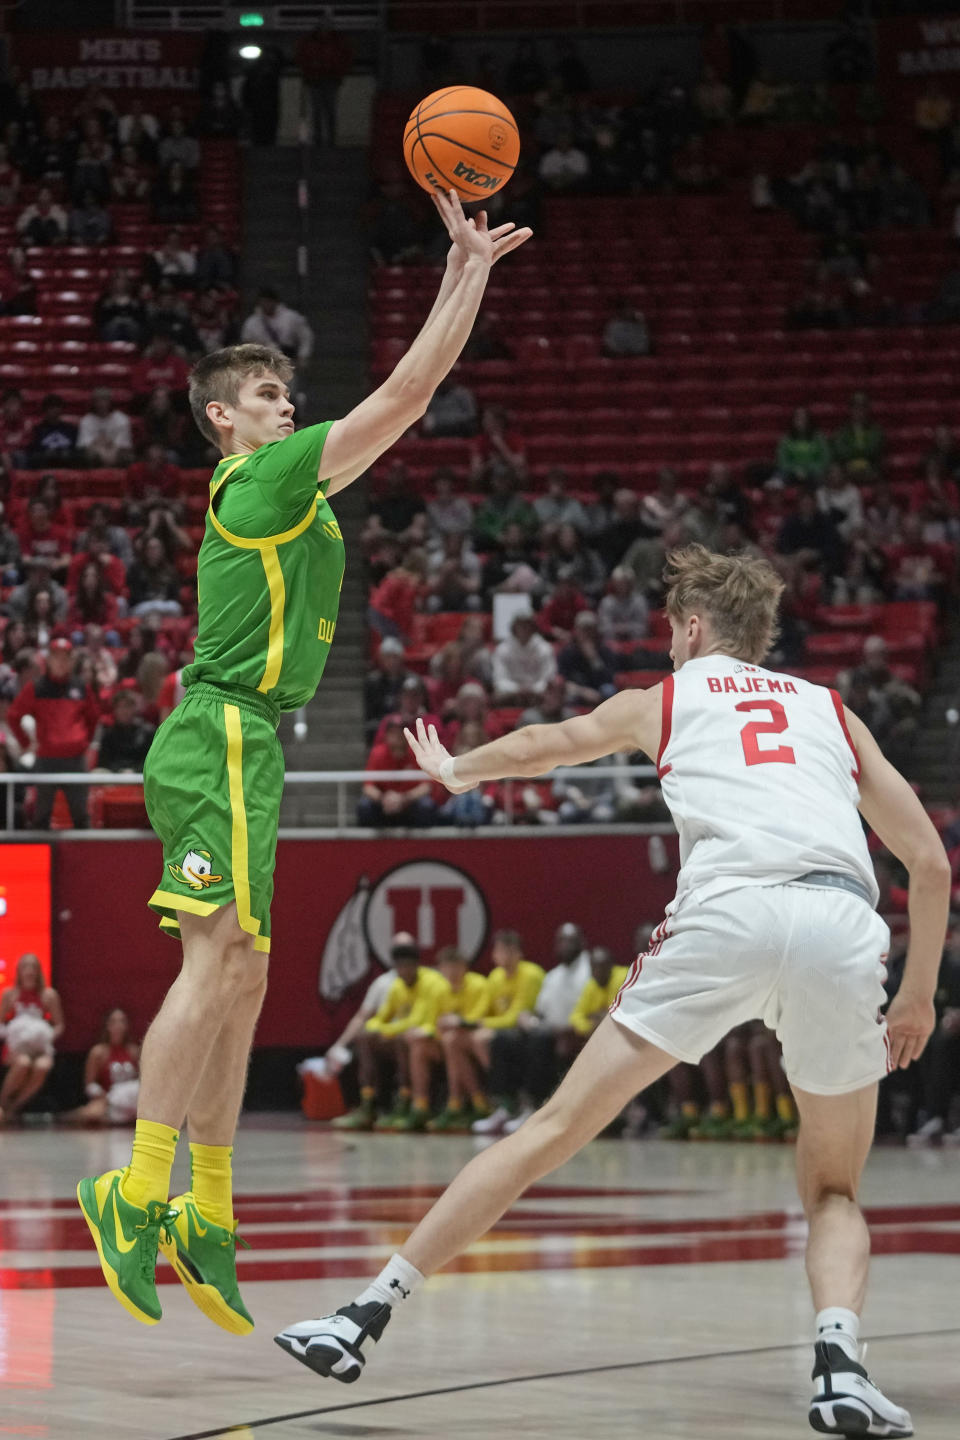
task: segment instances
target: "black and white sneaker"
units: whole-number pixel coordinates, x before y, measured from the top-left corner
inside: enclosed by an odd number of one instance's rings
[[[358,1379],[366,1361],[362,1348],[368,1340],[373,1346],[378,1342],[391,1317],[391,1305],[374,1301],[363,1305],[349,1304],[332,1315],[294,1324],[273,1337],[279,1346],[321,1376],[333,1378],[343,1383],[352,1383]]]
[[[815,1366],[812,1373],[815,1389],[809,1412],[809,1422],[813,1429],[821,1434],[857,1437],[872,1436],[893,1440],[914,1435],[911,1417],[907,1411],[891,1403],[871,1381],[863,1366],[849,1357],[841,1346],[819,1340],[815,1345]]]

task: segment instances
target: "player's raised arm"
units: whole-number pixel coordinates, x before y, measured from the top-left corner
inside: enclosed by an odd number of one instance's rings
[[[951,870],[941,839],[912,788],[882,754],[867,726],[848,710],[844,710],[848,729],[860,760],[860,813],[885,845],[905,866],[909,875],[908,908],[910,927],[909,946],[902,984],[887,1016],[893,1064],[904,1068],[920,1055],[935,1024],[933,1001],[948,923]]]
[[[457,794],[478,784],[510,777],[534,777],[560,766],[571,766],[585,763],[619,752],[641,749],[653,757],[659,746],[661,715],[661,685],[649,690],[628,690],[610,698],[590,713],[551,725],[530,725],[453,759],[438,739],[435,728],[418,719],[416,735],[405,729],[406,738],[421,769]]]
[[[386,381],[376,391],[330,428],[323,451],[322,479],[331,479],[326,493],[331,496],[358,477],[415,422],[422,417],[438,384],[454,365],[470,335],[484,293],[492,264],[531,237],[529,228],[517,229],[510,222],[489,232],[483,211],[474,219],[467,219],[455,194],[438,192],[434,199],[452,241],[453,251],[435,304],[422,330]]]

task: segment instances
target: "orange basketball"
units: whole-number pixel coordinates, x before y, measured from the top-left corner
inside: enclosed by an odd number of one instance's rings
[[[519,154],[519,133],[513,116],[504,104],[489,92],[470,86],[453,86],[434,92],[415,108],[406,125],[403,140],[404,158],[411,173],[423,190],[454,189],[464,201],[480,201],[498,190],[512,176]]]

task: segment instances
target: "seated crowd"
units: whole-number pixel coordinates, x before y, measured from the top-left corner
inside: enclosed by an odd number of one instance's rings
[[[227,94],[213,94],[194,112],[175,104],[155,115],[135,97],[119,108],[108,95],[92,87],[72,111],[57,110],[24,82],[0,94],[0,218],[15,240],[0,268],[0,317],[36,317],[36,329],[16,331],[17,364],[2,366],[7,385],[0,395],[0,766],[37,778],[45,772],[89,769],[140,771],[154,729],[179,696],[179,669],[190,658],[196,611],[195,574],[209,469],[217,458],[189,417],[186,383],[193,361],[240,336],[237,297],[238,259],[226,233],[236,225],[235,194],[220,151],[212,162],[203,145],[236,135],[238,119]],[[49,825],[54,791],[39,784],[14,790],[17,824]],[[74,826],[89,823],[91,794],[83,785],[64,788]],[[65,310],[74,330],[56,331]],[[203,467],[203,484],[189,471]]]
[[[454,946],[439,949],[432,964],[425,963],[414,936],[401,932],[392,938],[391,967],[373,980],[343,1033],[326,1053],[326,1072],[359,1093],[357,1105],[332,1123],[342,1131],[511,1134],[547,1099],[612,1004],[629,971],[606,945],[589,945],[579,925],[564,922],[553,936],[552,955],[538,964],[516,930],[496,931],[487,966],[473,967]],[[627,1108],[611,1131],[681,1140],[795,1141],[798,1118],[775,1035],[758,1020],[737,1028],[697,1066],[682,1064]],[[894,1072],[881,1087],[878,1133],[918,1146],[960,1145],[960,930],[952,930],[944,952],[937,1001],[937,1029],[921,1061],[904,1072]],[[895,863],[884,852],[876,858],[881,902],[895,935],[886,987],[889,1000],[897,993],[905,956],[906,891],[895,885]],[[633,944],[643,954],[654,926],[639,925]]]
[[[77,505],[63,499],[54,474],[0,473],[0,764],[7,771],[20,770],[35,780],[46,771],[140,771],[155,728],[179,699],[179,669],[189,660],[195,624],[197,527],[188,525],[183,503],[165,492],[165,480],[178,473],[154,446],[129,468],[129,497],[122,506],[96,500]],[[50,824],[56,791],[40,784],[35,796],[16,790],[16,824],[45,828]],[[89,824],[87,787],[70,785],[64,791],[74,827]]]
[[[479,84],[508,99],[524,140],[508,198],[496,193],[488,202],[495,219],[509,218],[543,233],[544,200],[562,195],[615,196],[735,194],[745,179],[754,212],[782,209],[819,239],[819,263],[791,313],[797,325],[895,324],[906,308],[888,288],[881,261],[869,239],[871,232],[943,222],[960,235],[960,106],[942,83],[933,79],[918,100],[913,126],[899,118],[871,80],[870,45],[854,25],[844,30],[850,48],[839,64],[832,43],[824,53],[820,83],[804,86],[762,67],[748,29],[707,28],[701,40],[701,74],[696,84],[665,67],[647,87],[613,91],[593,79],[573,40],[521,41],[512,62],[498,68],[489,52],[457,54],[448,42],[428,41],[424,80],[429,86],[447,74],[460,84],[473,66]],[[376,263],[388,266],[441,258],[427,208],[385,159],[378,159],[380,187],[375,213],[373,255]],[[626,349],[607,348],[607,353],[650,354],[645,322],[626,305],[621,314],[630,325]],[[407,98],[383,96],[378,123],[387,136]],[[775,143],[779,132],[820,137],[798,165],[795,145]],[[910,319],[948,319],[936,306]],[[376,155],[389,156],[389,145],[382,145]]]
[[[910,755],[927,678],[923,633],[853,635],[846,646],[826,644],[820,636],[836,607],[877,607],[888,601],[941,611],[956,587],[956,547],[960,534],[960,451],[948,426],[938,426],[919,477],[888,481],[886,439],[862,390],[851,397],[848,421],[827,436],[805,410],[796,411],[769,463],[750,465],[739,482],[724,463],[714,464],[700,488],[682,486],[669,466],[662,469],[655,488],[643,494],[620,473],[601,471],[590,489],[573,488],[559,466],[540,476],[528,466],[523,433],[498,406],[485,409],[470,450],[467,475],[440,466],[422,494],[401,460],[391,461],[373,497],[362,540],[370,578],[369,618],[377,662],[365,685],[370,775],[357,815],[364,825],[481,824],[502,815],[502,786],[453,797],[424,781],[377,781],[375,774],[413,768],[401,731],[419,716],[434,724],[454,754],[524,724],[556,720],[597,704],[621,688],[652,683],[670,669],[660,576],[669,547],[696,540],[720,552],[751,548],[769,555],[786,582],[781,631],[770,663],[837,685],[897,764]],[[623,782],[585,780],[574,804],[567,785],[526,785],[512,799],[522,818],[538,821],[657,817],[658,797]]]

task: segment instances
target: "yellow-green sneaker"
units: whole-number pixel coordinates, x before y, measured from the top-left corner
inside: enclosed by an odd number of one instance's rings
[[[199,1209],[194,1195],[188,1191],[171,1202],[177,1212],[176,1217],[160,1241],[160,1249],[186,1288],[190,1297],[204,1315],[230,1334],[243,1335],[253,1330],[254,1323],[241,1298],[236,1276],[236,1247],[238,1243],[249,1249],[247,1243],[237,1235],[236,1222],[231,1230],[206,1218]]]
[[[155,1277],[158,1244],[161,1234],[168,1234],[178,1212],[167,1202],[153,1201],[144,1209],[124,1199],[120,1186],[124,1171],[118,1169],[80,1181],[77,1190],[77,1198],[97,1249],[104,1276],[111,1291],[124,1308],[138,1321],[152,1325],[163,1317],[156,1292]]]

